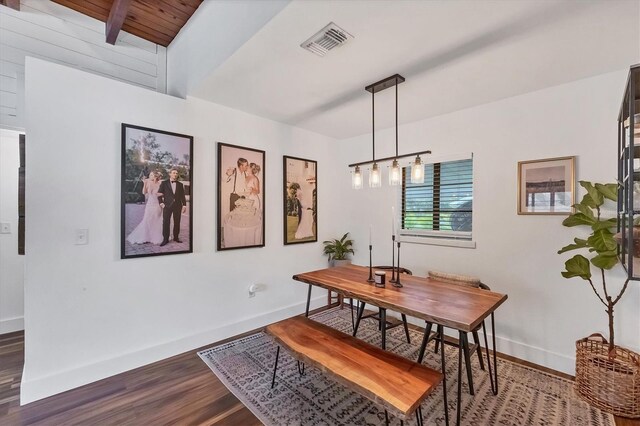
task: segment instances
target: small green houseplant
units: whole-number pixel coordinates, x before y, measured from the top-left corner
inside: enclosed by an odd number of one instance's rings
[[[628,417],[640,417],[640,356],[632,351],[615,345],[614,322],[614,308],[625,292],[629,282],[627,278],[618,294],[610,293],[611,289],[607,287],[606,272],[620,263],[617,252],[618,245],[614,233],[618,223],[616,218],[601,218],[601,208],[606,199],[617,202],[618,184],[604,184],[579,181],[580,185],[587,191],[580,203],[573,205],[575,211],[562,222],[565,227],[587,226],[591,231],[586,239],[574,238],[574,243],[568,245],[559,250],[558,255],[573,250],[583,250],[588,257],[578,254],[567,260],[562,276],[566,278],[578,277],[589,283],[591,288],[605,308],[608,318],[609,332],[608,341],[598,334],[576,341],[576,392],[594,406],[611,413]],[[602,291],[598,292],[594,280],[601,281]],[[601,276],[596,279],[592,273],[592,265],[596,270],[595,275]]]
[[[324,249],[323,254],[328,255],[328,259],[332,266],[348,263],[348,254],[354,254],[353,245],[353,240],[348,238],[349,233],[345,233],[342,237],[343,238],[324,241]]]

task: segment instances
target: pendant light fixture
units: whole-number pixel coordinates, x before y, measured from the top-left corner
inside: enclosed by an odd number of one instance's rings
[[[355,189],[361,189],[363,183],[362,174],[359,166],[356,166],[354,171],[352,174],[352,188]]]
[[[372,164],[369,173],[369,187],[374,188],[381,187],[382,183],[381,168],[378,162],[384,162],[392,160],[391,166],[389,168],[389,184],[395,186],[402,183],[402,168],[399,161],[401,159],[411,157],[416,157],[411,167],[411,183],[424,183],[424,166],[419,155],[431,154],[431,151],[427,150],[398,156],[398,85],[406,80],[399,73],[365,87],[365,90],[372,94],[372,160],[350,164],[349,167],[355,168],[352,174],[352,189],[361,189],[363,186],[363,178],[360,166]],[[375,156],[375,93],[396,86],[395,101],[395,156],[378,159]]]
[[[400,167],[397,159],[398,155],[398,83],[395,86],[395,157],[390,168],[389,173],[389,184],[392,186],[396,186],[400,184],[402,175]]]
[[[417,155],[411,167],[411,183],[416,184],[420,184],[424,183],[424,166],[419,155]]]

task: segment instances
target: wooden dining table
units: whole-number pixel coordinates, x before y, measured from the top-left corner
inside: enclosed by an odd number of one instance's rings
[[[380,322],[385,325],[387,309],[459,331],[460,342],[466,341],[467,333],[476,330],[482,324],[491,386],[493,394],[498,394],[498,381],[496,351],[495,316],[496,309],[507,300],[507,295],[477,288],[451,284],[434,279],[402,274],[400,288],[389,283],[391,272],[387,272],[385,287],[377,287],[366,280],[370,277],[370,268],[356,265],[347,265],[338,267],[324,269],[293,275],[294,280],[308,284],[308,290],[305,316],[309,314],[312,287],[317,286],[349,298],[353,298],[380,307]],[[462,387],[462,370],[463,344],[458,344],[458,386],[457,425],[460,421],[460,403]],[[485,321],[491,315],[493,358],[493,372],[488,346]],[[381,325],[382,349],[386,347],[386,327]],[[465,361],[469,363],[468,350],[465,354]],[[441,370],[444,374],[445,368],[444,364]],[[425,342],[428,337],[425,333]]]

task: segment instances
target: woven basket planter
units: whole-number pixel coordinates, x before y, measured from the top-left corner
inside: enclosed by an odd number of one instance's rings
[[[640,418],[640,355],[630,350],[615,346],[616,358],[610,358],[608,354],[608,342],[601,335],[593,335],[576,342],[576,375],[575,388],[578,395],[592,405],[606,412],[619,416],[630,418]]]

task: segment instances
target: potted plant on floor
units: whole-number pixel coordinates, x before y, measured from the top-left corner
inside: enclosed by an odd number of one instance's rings
[[[342,237],[343,238],[324,241],[324,249],[323,254],[328,255],[328,259],[331,266],[340,266],[351,263],[351,260],[347,259],[349,254],[354,254],[353,245],[353,240],[347,238],[349,233],[345,233]]]
[[[575,238],[574,243],[561,248],[558,255],[571,250],[584,249],[590,258],[578,254],[566,261],[562,276],[566,278],[578,277],[589,283],[608,315],[609,327],[608,340],[597,333],[576,342],[576,391],[583,399],[602,410],[616,415],[633,418],[640,418],[640,355],[615,344],[614,325],[614,308],[624,294],[629,282],[628,277],[618,294],[610,293],[612,289],[607,286],[607,272],[620,263],[617,254],[617,243],[612,232],[617,226],[617,218],[602,219],[601,208],[606,199],[616,202],[618,184],[603,184],[580,181],[580,185],[587,191],[581,202],[573,206],[576,211],[562,222],[566,227],[588,226],[591,232],[586,239]],[[601,282],[602,292],[597,291],[595,282]],[[592,275],[592,267],[596,267],[598,279]]]

